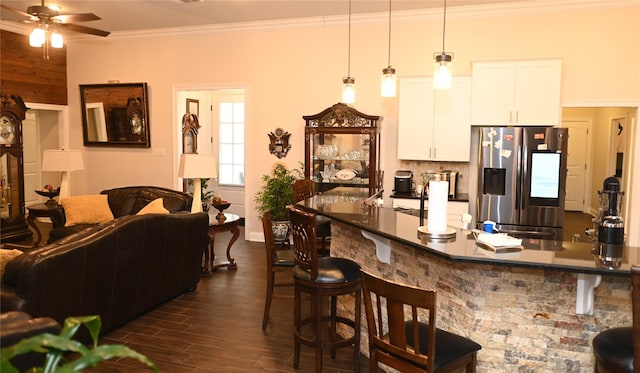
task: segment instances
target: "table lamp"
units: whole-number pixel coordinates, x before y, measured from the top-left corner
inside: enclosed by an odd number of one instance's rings
[[[181,154],[178,176],[187,179],[192,179],[194,188],[191,212],[193,213],[202,212],[201,193],[201,178],[213,178],[217,177],[216,159],[211,155],[189,154]]]
[[[84,170],[83,156],[80,150],[66,150],[62,149],[58,150],[57,149],[43,150],[42,167],[42,171],[61,172],[61,179],[59,200],[69,197],[69,174],[71,171]]]

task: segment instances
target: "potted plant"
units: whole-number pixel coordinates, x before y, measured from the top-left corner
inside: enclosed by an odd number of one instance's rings
[[[281,163],[276,163],[272,169],[271,173],[262,176],[263,187],[256,195],[254,200],[261,217],[264,212],[270,211],[273,223],[272,225],[275,241],[280,242],[285,241],[288,236],[290,224],[288,214],[286,207],[293,203],[293,188],[292,183],[303,175],[299,169],[289,170],[285,164]]]
[[[99,315],[79,317],[70,317],[66,319],[59,335],[45,333],[26,338],[15,344],[1,349],[0,371],[9,373],[18,372],[9,360],[16,356],[33,351],[46,353],[44,366],[33,370],[38,372],[51,373],[58,371],[71,372],[82,371],[87,368],[94,368],[102,361],[115,358],[130,358],[135,359],[145,364],[155,372],[159,372],[157,366],[145,356],[123,345],[116,344],[112,345],[98,345],[98,339],[101,322]],[[93,346],[85,346],[81,342],[71,339],[83,324],[88,330],[93,342]]]

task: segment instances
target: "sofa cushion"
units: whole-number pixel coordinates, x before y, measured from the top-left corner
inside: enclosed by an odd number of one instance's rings
[[[114,216],[109,206],[107,196],[105,195],[83,195],[65,198],[60,201],[64,208],[66,219],[65,227],[72,226],[78,224],[88,224],[106,222],[114,219]]]
[[[21,251],[16,249],[0,249],[0,279],[2,278],[6,264],[11,260],[20,255],[24,252]]]
[[[169,214],[169,210],[165,209],[163,203],[163,199],[161,198],[157,198],[149,203],[139,211],[138,211],[137,215],[142,215],[155,213],[164,214]]]

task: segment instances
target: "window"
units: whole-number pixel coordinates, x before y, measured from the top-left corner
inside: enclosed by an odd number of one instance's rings
[[[244,129],[245,125],[244,106],[244,102],[219,102],[218,107],[219,119],[219,173],[218,180],[219,184],[244,186]]]

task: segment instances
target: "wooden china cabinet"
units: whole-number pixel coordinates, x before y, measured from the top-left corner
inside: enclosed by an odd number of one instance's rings
[[[323,192],[338,187],[367,188],[370,196],[381,190],[381,173],[379,169],[380,149],[378,121],[380,117],[362,113],[350,106],[342,103],[338,103],[317,114],[302,117],[306,121],[305,134],[305,177],[316,181],[316,191]]]
[[[31,239],[32,234],[27,225],[25,218],[24,176],[23,165],[23,151],[22,122],[25,118],[25,114],[28,109],[20,96],[2,94],[0,96],[0,220],[1,227],[0,242],[17,242]]]

